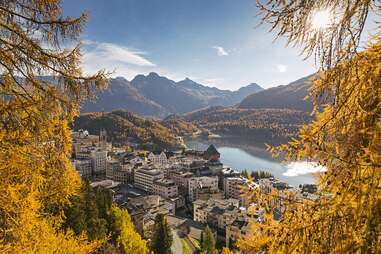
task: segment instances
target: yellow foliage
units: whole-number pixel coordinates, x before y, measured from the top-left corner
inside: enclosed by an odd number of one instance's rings
[[[320,193],[323,197],[317,202],[297,202],[290,197],[281,197],[283,205],[287,209],[280,222],[275,222],[269,216],[264,224],[255,224],[248,239],[239,243],[241,249],[248,252],[252,251],[267,250],[271,253],[320,253],[327,249],[331,253],[379,253],[381,246],[381,164],[380,150],[381,123],[378,115],[380,111],[381,85],[379,78],[381,74],[381,43],[379,42],[360,54],[351,61],[339,65],[334,69],[324,72],[316,83],[317,90],[322,84],[328,84],[337,81],[336,76],[345,74],[344,78],[340,78],[340,91],[335,91],[339,96],[335,105],[326,105],[323,111],[317,114],[316,120],[311,124],[303,127],[300,132],[299,140],[293,141],[288,145],[273,150],[277,152],[287,151],[288,159],[306,159],[314,160],[327,167],[328,171],[319,177]],[[262,202],[269,204],[272,198],[261,197]]]
[[[116,240],[117,246],[122,249],[123,249],[124,253],[140,253],[142,254],[149,253],[146,242],[141,237],[135,230],[134,226],[128,213],[127,210],[121,209],[115,206],[111,208],[111,216],[113,219],[115,226],[119,230],[119,234]]]
[[[263,9],[267,14],[265,20],[281,28],[280,35],[288,36],[290,42],[303,43],[307,52],[323,51],[318,52],[323,67],[315,81],[310,94],[315,103],[314,122],[301,128],[298,139],[294,139],[287,145],[272,149],[272,152],[285,154],[287,159],[315,161],[327,168],[327,172],[318,176],[320,201],[312,202],[297,200],[290,196],[277,194],[281,201],[284,212],[279,223],[267,215],[265,222],[254,224],[248,238],[238,244],[243,253],[249,253],[260,251],[271,253],[381,253],[381,123],[380,119],[381,105],[381,37],[376,37],[361,53],[357,52],[361,28],[366,19],[366,13],[372,9],[381,10],[370,1],[347,1],[327,0],[306,2],[297,0],[287,5],[282,1],[276,1],[280,5],[272,5],[277,11],[270,9]],[[317,9],[322,8],[336,8],[345,12],[340,21],[323,33],[312,33],[305,19]],[[260,196],[260,200],[267,204],[268,200]],[[343,28],[340,38],[337,31]]]
[[[59,46],[61,42],[78,38],[82,25],[86,18],[86,13],[79,18],[61,18],[61,2],[57,0],[45,1],[40,0],[22,1],[4,1],[0,5],[0,173],[0,253],[88,253],[94,251],[101,242],[90,242],[83,236],[75,236],[70,232],[63,232],[60,227],[63,206],[68,203],[69,197],[78,192],[80,180],[69,159],[71,144],[69,124],[78,112],[78,105],[83,97],[91,94],[92,88],[105,86],[105,77],[103,73],[84,78],[79,67],[80,53],[78,47],[68,50],[61,50]],[[41,75],[51,75],[45,80]]]
[[[234,254],[234,252],[225,247],[224,247],[221,252],[221,254]]]

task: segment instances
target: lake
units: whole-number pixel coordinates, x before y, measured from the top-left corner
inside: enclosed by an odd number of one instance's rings
[[[225,166],[229,166],[240,171],[247,169],[250,171],[262,170],[270,172],[277,178],[286,182],[294,186],[298,186],[299,184],[316,183],[315,176],[311,173],[319,171],[324,171],[324,169],[305,162],[297,162],[285,164],[271,157],[271,155],[266,150],[263,144],[245,144],[241,139],[238,143],[233,140],[226,141],[222,138],[221,139],[205,140],[187,140],[186,143],[189,149],[204,150],[211,144],[214,144],[221,155],[220,160]]]

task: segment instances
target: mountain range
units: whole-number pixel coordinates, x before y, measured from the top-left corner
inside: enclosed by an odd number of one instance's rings
[[[305,99],[308,94],[308,90],[312,84],[312,80],[315,75],[315,73],[306,77],[297,80],[287,85],[283,85],[266,89],[250,95],[245,98],[238,104],[238,108],[246,109],[265,108],[276,108],[281,109],[285,108],[298,110],[308,112],[312,111],[312,103],[309,99]]]
[[[171,114],[180,114],[200,109],[211,106],[232,106],[241,102],[248,95],[265,90],[257,84],[253,83],[241,88],[237,91],[223,90],[213,87],[209,87],[198,83],[188,78],[178,82],[172,80],[152,72],[147,75],[138,75],[130,81],[122,77],[114,78],[110,80],[109,87],[105,90],[98,93],[96,102],[85,102],[82,106],[82,112],[108,112],[117,109],[127,109],[140,115],[161,118]]]
[[[126,137],[133,137],[144,143],[150,142],[156,145],[165,147],[174,146],[175,140],[174,135],[188,136],[196,132],[209,133],[214,133],[226,136],[250,139],[262,142],[278,143],[295,136],[299,127],[303,124],[310,121],[309,113],[312,108],[312,102],[304,99],[311,84],[312,75],[300,79],[289,84],[271,88],[265,90],[256,84],[251,84],[236,91],[222,90],[202,85],[187,78],[181,81],[177,82],[154,73],[147,75],[138,75],[130,81],[120,77],[111,80],[108,89],[98,94],[98,100],[94,103],[89,103],[84,104],[85,111],[98,112],[102,111],[110,113],[96,113],[82,114],[75,122],[74,127],[88,129],[95,132],[102,126],[114,136],[113,142],[123,143]],[[145,116],[151,116],[164,120],[153,120],[146,118],[142,118],[130,112]]]

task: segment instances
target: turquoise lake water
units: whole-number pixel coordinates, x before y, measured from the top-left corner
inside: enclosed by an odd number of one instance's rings
[[[297,163],[285,164],[272,158],[270,154],[263,148],[250,145],[238,145],[230,146],[225,143],[221,144],[215,140],[191,140],[187,142],[187,146],[192,149],[205,150],[210,144],[214,144],[221,155],[220,160],[225,166],[229,166],[240,171],[247,168],[249,171],[262,170],[271,172],[275,177],[284,181],[294,186],[298,186],[299,184],[316,183],[315,176],[309,172],[311,172],[316,170],[306,163],[301,162]]]

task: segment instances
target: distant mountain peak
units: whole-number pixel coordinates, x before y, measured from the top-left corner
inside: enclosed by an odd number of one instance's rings
[[[200,87],[207,87],[203,85],[202,85],[187,77],[185,79],[177,82],[177,84],[181,85],[182,86]]]
[[[146,116],[163,117],[175,113],[184,113],[196,110],[210,106],[231,106],[241,102],[244,97],[263,89],[254,83],[237,91],[224,90],[203,85],[187,77],[184,80],[176,82],[155,72],[150,73],[137,75],[130,81],[122,77],[118,77],[111,79],[108,89],[98,94],[98,101],[93,104],[86,103],[83,107],[84,111],[110,111],[114,109],[126,109]]]
[[[309,76],[299,79],[286,85],[282,85],[277,87],[273,87],[248,96],[242,100],[242,102],[237,106],[240,108],[250,109],[255,108],[287,108],[305,111],[310,111],[312,108],[312,104],[310,100],[304,100],[308,93],[308,89],[311,85],[311,79],[314,75],[309,75]]]
[[[160,75],[155,72],[150,72],[147,76],[147,77],[156,78],[160,77],[162,76],[158,76]]]
[[[118,76],[113,79],[117,80],[126,81],[128,80],[124,77],[122,76]]]
[[[247,85],[247,87],[255,87],[253,86],[257,87],[255,86],[261,87],[256,83],[249,83],[251,84]]]

